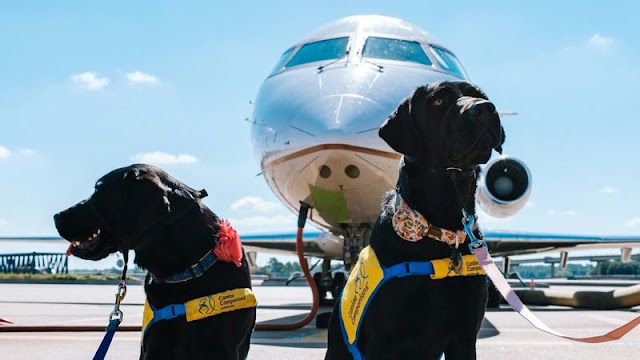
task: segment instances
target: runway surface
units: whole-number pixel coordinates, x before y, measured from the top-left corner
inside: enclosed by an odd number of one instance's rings
[[[637,359],[640,355],[640,328],[635,329],[622,339],[614,342],[593,345],[576,343],[554,337],[535,329],[507,307],[487,311],[478,342],[478,359],[617,359]],[[118,285],[0,284],[0,318],[11,321],[17,325],[91,325],[106,326],[109,313],[113,308],[113,299]],[[103,332],[68,332],[16,333],[0,332],[0,360],[50,359],[61,360],[90,359],[93,355],[103,337]],[[256,331],[253,335],[249,359],[323,359],[326,346],[326,330],[319,330],[313,323],[301,329],[287,332]],[[603,334],[640,315],[640,307],[622,311],[588,311],[557,307],[532,307],[533,311],[552,328],[572,336],[591,336]],[[259,302],[258,321],[288,322],[305,316],[310,305],[311,293],[307,287],[254,286],[254,291]],[[106,359],[138,359],[140,332],[117,332]],[[124,320],[122,325],[141,325],[144,296],[142,286],[128,286],[128,292],[123,304]],[[319,311],[330,311],[329,307]]]

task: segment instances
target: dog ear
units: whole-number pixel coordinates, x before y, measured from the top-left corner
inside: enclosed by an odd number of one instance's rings
[[[500,128],[500,132],[501,132],[500,136],[501,138],[498,145],[493,149],[502,155],[503,149],[502,150],[502,145],[504,144],[506,137],[504,129],[501,125]]]
[[[167,188],[155,174],[151,173],[143,173],[131,171],[124,175],[124,194],[122,206],[119,216],[118,222],[123,234],[127,235],[134,234],[146,228],[171,212],[171,205],[167,193]]]
[[[417,155],[419,142],[417,138],[417,130],[413,121],[412,108],[413,100],[417,91],[413,95],[404,100],[398,107],[386,120],[379,129],[379,136],[390,146],[396,151],[404,155],[413,156]]]

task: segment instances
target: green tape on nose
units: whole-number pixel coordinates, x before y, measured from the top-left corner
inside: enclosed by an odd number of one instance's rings
[[[323,189],[309,184],[309,189],[314,203],[314,207],[322,217],[333,217],[339,222],[349,222],[351,219],[349,212],[347,208],[345,199],[342,191],[332,191]]]

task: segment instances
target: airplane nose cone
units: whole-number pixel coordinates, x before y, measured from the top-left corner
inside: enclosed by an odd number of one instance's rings
[[[299,107],[293,116],[291,127],[312,136],[321,136],[329,134],[342,135],[352,135],[378,128],[389,115],[389,111],[372,99],[357,95],[345,94],[327,96],[307,101]]]

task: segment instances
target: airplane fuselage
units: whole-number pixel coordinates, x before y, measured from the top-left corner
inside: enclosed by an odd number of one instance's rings
[[[401,20],[378,16],[359,16],[339,20],[326,26],[286,51],[273,73],[265,80],[256,98],[253,116],[252,138],[254,151],[266,180],[273,192],[288,208],[297,213],[301,201],[312,205],[311,222],[335,234],[343,235],[345,228],[373,223],[379,214],[382,195],[396,185],[400,155],[391,149],[378,135],[379,126],[416,87],[437,81],[466,79],[466,75],[452,53],[440,45],[425,32]]]

